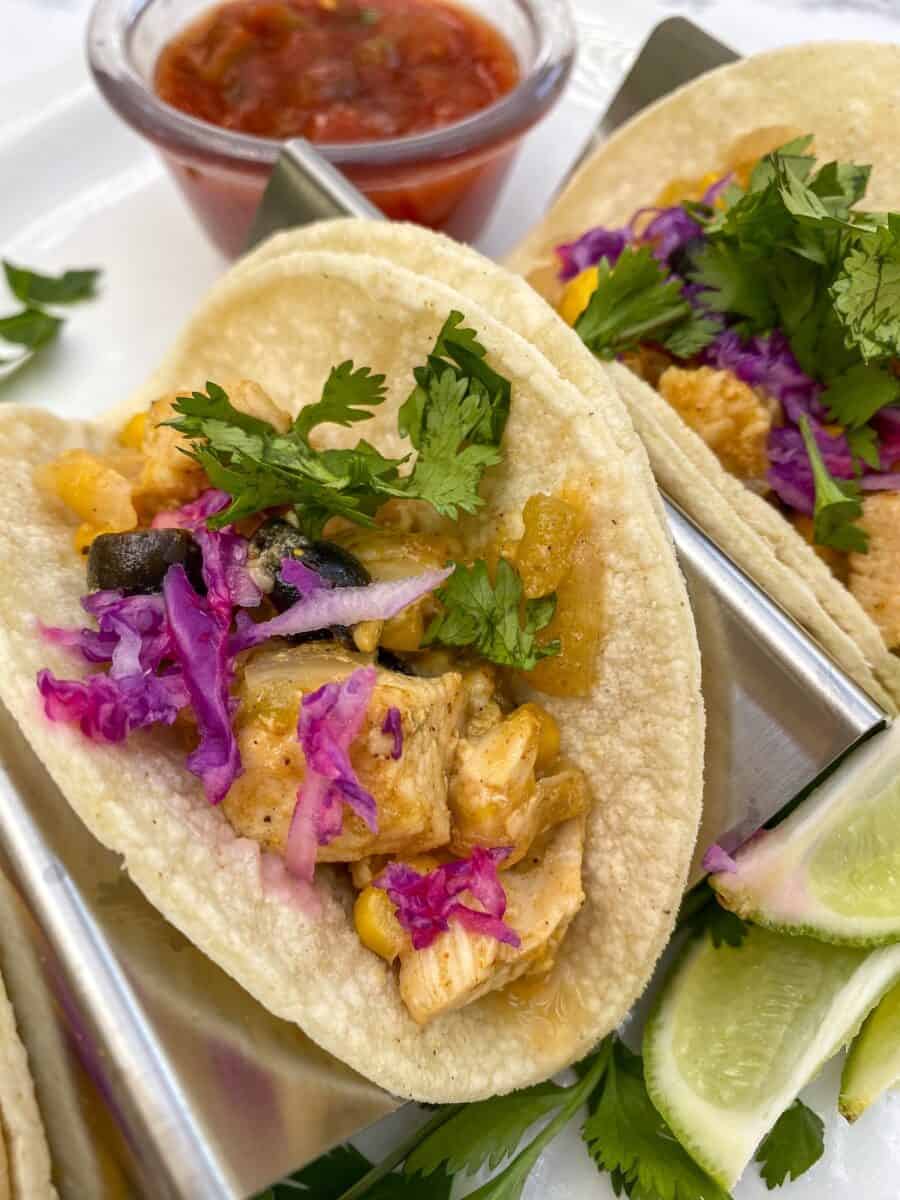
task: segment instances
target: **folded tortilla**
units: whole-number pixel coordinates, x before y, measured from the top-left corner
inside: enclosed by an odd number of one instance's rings
[[[52,1200],[57,1194],[51,1180],[51,1163],[43,1126],[36,1100],[26,1052],[17,1032],[15,1016],[3,983],[0,978],[0,1200]]]
[[[813,134],[817,157],[875,164],[865,202],[873,211],[897,206],[900,195],[900,162],[893,145],[900,118],[900,95],[895,84],[900,70],[900,46],[865,42],[809,44],[762,54],[708,73],[647,109],[620,129],[584,163],[543,220],[509,257],[508,263],[553,303],[561,291],[554,248],[597,225],[621,226],[674,178],[697,178],[720,169],[737,137],[766,126],[788,126]],[[658,482],[746,570],[800,622],[871,696],[893,713],[900,698],[900,660],[889,651],[874,623],[808,544],[773,507],[726,472],[713,453],[654,389],[617,364],[601,367],[616,384],[647,450]]]
[[[504,441],[504,462],[484,479],[485,509],[477,524],[487,538],[502,514],[519,514],[527,497],[577,478],[591,481],[590,521],[606,562],[597,597],[606,614],[593,692],[587,700],[539,698],[561,724],[564,751],[585,771],[593,791],[583,872],[587,901],[564,939],[539,1003],[522,1005],[495,994],[419,1028],[402,1005],[391,967],[364,948],[351,924],[349,885],[339,872],[321,865],[315,873],[323,911],[316,921],[284,899],[271,880],[283,866],[232,832],[220,810],[210,808],[165,730],[134,735],[123,747],[87,743],[76,730],[48,724],[40,711],[33,676],[41,665],[72,675],[73,662],[35,636],[34,617],[59,625],[79,624],[84,578],[64,513],[37,493],[32,468],[73,445],[103,446],[113,428],[61,422],[45,413],[11,408],[0,413],[0,554],[14,566],[0,581],[0,695],[73,806],[100,840],[122,854],[132,878],[165,916],[275,1014],[296,1022],[319,1044],[395,1094],[430,1101],[469,1100],[531,1084],[579,1057],[620,1021],[644,987],[672,929],[696,836],[702,791],[703,715],[698,651],[686,594],[664,526],[647,461],[613,389],[602,374],[567,374],[565,363],[585,362],[580,343],[526,286],[485,262],[479,290],[457,291],[427,265],[435,243],[423,233],[418,270],[398,265],[404,256],[310,250],[236,268],[212,293],[131,408],[167,391],[254,378],[282,406],[293,411],[317,396],[330,366],[348,358],[388,375],[390,394],[364,434],[387,454],[400,450],[395,418],[417,365],[451,309],[462,310],[486,347],[492,364],[512,381],[513,406]],[[508,289],[522,297],[522,332],[503,324],[502,294]],[[335,430],[329,445],[355,444],[358,431]],[[474,261],[457,249],[463,276]],[[552,339],[542,354],[543,327]]]

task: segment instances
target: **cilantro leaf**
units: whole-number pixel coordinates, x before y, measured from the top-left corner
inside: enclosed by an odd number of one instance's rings
[[[481,504],[478,489],[484,470],[502,460],[497,446],[478,442],[479,432],[490,421],[491,401],[485,390],[479,386],[473,387],[471,378],[460,377],[450,366],[441,373],[431,372],[425,387],[419,386],[424,398],[417,412],[414,444],[418,450],[416,464],[407,485],[408,494],[428,501],[440,513],[455,520],[458,508],[473,514]]]
[[[3,260],[3,268],[9,288],[17,299],[27,306],[49,304],[67,304],[93,298],[96,293],[96,284],[101,272],[96,269],[86,269],[66,270],[63,274],[56,276],[45,275]]]
[[[0,318],[0,339],[24,347],[30,352],[34,352],[55,339],[64,323],[62,319],[44,312],[38,308],[27,308],[16,314]]]
[[[321,1156],[306,1167],[273,1185],[265,1192],[257,1196],[255,1200],[299,1200],[304,1197],[308,1200],[339,1200],[350,1189],[361,1182],[372,1169],[370,1161],[350,1144],[345,1144]],[[422,1179],[411,1179],[395,1173],[386,1173],[365,1190],[366,1200],[448,1200],[453,1180],[441,1169],[425,1184]]]
[[[484,1166],[493,1169],[515,1152],[527,1129],[538,1120],[559,1108],[567,1096],[567,1089],[550,1081],[521,1091],[464,1106],[459,1112],[413,1151],[405,1165],[405,1172],[429,1175],[443,1164],[450,1173],[472,1174]]]
[[[739,947],[747,936],[748,926],[746,922],[723,906],[708,881],[704,880],[684,898],[679,914],[677,928],[687,928],[693,936],[709,936],[716,950],[723,945]]]
[[[317,404],[307,405],[299,413],[294,423],[294,431],[297,436],[307,439],[311,430],[318,424],[332,423],[347,427],[356,422],[367,420],[373,416],[371,409],[383,403],[385,396],[385,377],[382,373],[373,375],[369,367],[354,368],[353,362],[348,360],[332,368],[323,389],[322,398]]]
[[[775,311],[770,296],[765,264],[755,256],[749,257],[742,252],[739,247],[727,241],[712,240],[694,256],[694,267],[690,275],[691,280],[703,286],[702,300],[704,305],[717,311],[737,314],[747,319],[752,332],[765,330],[774,323]]]
[[[865,425],[859,428],[848,430],[846,436],[851,452],[856,459],[875,470],[881,470],[880,455],[878,445],[878,433],[869,425]]]
[[[714,316],[693,311],[689,317],[677,325],[663,340],[663,346],[677,357],[685,359],[692,357],[711,343],[721,331],[721,323]]]
[[[500,1174],[467,1196],[466,1200],[520,1200],[522,1191],[532,1169],[543,1150],[569,1121],[592,1094],[607,1070],[611,1051],[611,1040],[607,1039],[601,1044],[596,1053],[582,1064],[578,1082],[564,1090],[565,1101],[555,1116],[541,1131],[526,1148],[513,1159]]]
[[[783,1113],[757,1150],[755,1160],[761,1164],[761,1175],[769,1190],[782,1185],[788,1178],[795,1180],[813,1166],[824,1154],[824,1124],[820,1117],[798,1099]]]
[[[298,424],[287,434],[280,434],[270,423],[235,410],[221,386],[208,382],[206,393],[195,392],[177,399],[174,406],[177,415],[170,425],[193,441],[189,453],[205,470],[213,486],[228,492],[232,504],[208,521],[211,528],[221,527],[265,509],[293,504],[305,533],[318,537],[327,519],[338,515],[358,523],[371,526],[374,513],[387,498],[404,494],[398,471],[404,460],[388,460],[364,441],[353,450],[318,451],[311,447]]]
[[[728,1194],[698,1166],[676,1140],[651,1101],[645,1086],[642,1059],[616,1039],[605,1077],[591,1100],[589,1115],[583,1126],[582,1136],[599,1170],[613,1174],[615,1185],[634,1200],[729,1200]]]
[[[850,217],[850,209],[864,197],[871,172],[871,166],[832,161],[824,165],[819,169],[810,185],[811,190],[821,199],[825,207],[832,215],[846,219]]]
[[[900,216],[890,214],[887,227],[860,234],[855,246],[848,254],[831,288],[835,308],[843,323],[848,343],[857,347],[865,361],[900,354]]]
[[[626,247],[613,267],[605,258],[598,264],[598,283],[585,309],[575,324],[575,330],[589,348],[600,357],[609,358],[644,341],[659,339],[674,326],[692,315],[690,304],[682,297],[679,280],[667,276],[648,245],[638,248]]]
[[[535,636],[552,621],[556,605],[555,594],[526,601],[524,605],[524,625],[520,618],[523,590],[521,579],[515,569],[502,557],[498,563],[495,586],[491,584],[485,560],[478,560],[470,567],[460,564],[437,594],[445,611],[433,620],[425,634],[424,645],[440,642],[450,646],[473,646],[482,657],[497,664],[531,671],[540,659],[560,653],[560,643],[556,640],[540,645]]]
[[[812,470],[815,487],[814,537],[817,544],[830,546],[843,551],[867,552],[868,535],[853,522],[862,515],[862,506],[857,485],[848,481],[837,481],[829,473],[811,431],[808,418],[804,414],[800,420],[800,427]]]
[[[900,379],[883,366],[858,362],[831,380],[821,399],[828,409],[830,418],[849,429],[860,429],[883,407],[900,399]]]

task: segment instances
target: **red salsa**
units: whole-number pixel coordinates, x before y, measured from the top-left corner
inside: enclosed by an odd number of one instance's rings
[[[231,0],[199,18],[163,48],[156,67],[155,88],[165,102],[207,122],[244,133],[279,138],[302,136],[317,142],[356,142],[404,136],[445,126],[485,108],[517,85],[520,70],[513,48],[495,28],[471,12],[439,0]]]

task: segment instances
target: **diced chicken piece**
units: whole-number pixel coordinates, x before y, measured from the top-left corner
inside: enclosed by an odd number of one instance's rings
[[[487,936],[469,933],[459,922],[451,921],[449,929],[423,950],[408,949],[400,953],[399,987],[402,998],[414,1020],[423,1024],[442,1014],[459,1009],[487,993],[502,988],[529,971],[549,969],[553,953],[584,900],[581,876],[585,821],[581,817],[558,826],[535,853],[501,876],[507,895],[506,923],[517,933],[522,943],[517,949]]]
[[[470,738],[481,736],[503,720],[503,713],[496,699],[496,677],[493,667],[480,665],[463,672],[463,688],[466,699],[465,716],[466,735]]]
[[[767,440],[772,424],[771,406],[752,388],[729,371],[704,367],[689,369],[672,366],[660,376],[658,387],[662,396],[715,453],[726,470],[745,481],[764,481],[768,465]]]
[[[587,785],[581,772],[568,767],[556,775],[537,781],[534,773],[540,749],[542,725],[537,705],[523,705],[504,720],[479,737],[461,739],[450,786],[450,805],[452,817],[451,852],[462,857],[469,855],[476,846],[490,847],[513,846],[512,853],[503,865],[507,868],[525,856],[535,838],[549,827],[584,812],[589,804]]]
[[[851,553],[849,561],[849,586],[851,592],[878,627],[888,646],[892,648],[900,647],[900,494],[884,492],[867,496],[863,503],[863,514],[858,524],[869,536],[868,553]]]
[[[818,557],[822,559],[840,581],[845,584],[848,582],[849,570],[849,563],[847,554],[832,547],[820,545],[814,541],[814,521],[812,517],[805,514],[795,513],[792,517],[792,523],[799,534],[811,545]]]
[[[181,451],[189,447],[189,440],[165,423],[176,418],[174,403],[178,393],[159,398],[151,405],[143,431],[141,449],[144,456],[144,466],[134,494],[143,510],[148,512],[185,503],[197,497],[209,484],[201,467]],[[290,426],[290,417],[274,403],[259,385],[250,381],[242,381],[229,390],[229,398],[234,407],[244,413],[267,421],[284,433]]]
[[[319,862],[350,862],[374,855],[410,855],[447,844],[450,829],[446,782],[456,750],[463,706],[461,678],[454,672],[431,680],[380,669],[362,730],[349,751],[360,782],[376,799],[379,829],[374,835],[353,812],[345,808],[342,834],[318,850]],[[301,695],[329,681],[342,679],[371,660],[327,642],[296,646],[266,646],[253,654],[243,670],[238,692],[241,703],[235,722],[244,771],[223,801],[224,812],[236,831],[282,854],[305,765],[296,730]],[[404,745],[399,759],[392,759],[393,738],[381,730],[389,707],[400,709]]]

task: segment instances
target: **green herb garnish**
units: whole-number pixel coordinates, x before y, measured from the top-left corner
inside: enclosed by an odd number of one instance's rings
[[[55,340],[64,324],[64,319],[44,311],[43,305],[65,305],[94,297],[100,272],[96,270],[69,270],[58,276],[43,275],[3,260],[3,267],[8,286],[15,297],[25,306],[16,313],[0,318],[0,341],[22,348],[13,356],[0,356],[0,380],[7,377],[31,359],[35,353]]]
[[[825,465],[806,416],[802,415],[799,424],[812,470],[815,490],[814,527],[815,541],[821,545],[830,546],[842,551],[866,552],[868,544],[868,534],[853,523],[863,514],[858,485],[851,481],[839,481],[833,478]]]
[[[649,245],[638,248],[626,246],[613,267],[605,257],[598,265],[598,282],[586,308],[576,322],[575,329],[587,346],[598,356],[609,359],[646,341],[672,342],[673,351],[695,353],[712,340],[718,331],[718,326],[697,315],[682,294],[679,280],[671,278],[654,256]]]
[[[754,1160],[761,1164],[760,1172],[769,1190],[780,1186],[789,1178],[794,1180],[811,1168],[824,1154],[824,1125],[820,1117],[798,1099],[782,1115],[760,1145]]]
[[[497,567],[495,584],[491,584],[486,563],[480,559],[470,567],[459,565],[437,594],[446,611],[433,620],[425,634],[425,645],[437,642],[454,647],[472,646],[482,657],[492,662],[524,670],[532,670],[540,660],[560,653],[560,642],[556,640],[542,644],[537,641],[537,634],[550,623],[556,608],[556,594],[526,601],[522,606],[523,586],[518,572],[502,557]]]
[[[726,945],[736,948],[741,946],[748,933],[748,923],[722,905],[708,881],[704,880],[690,891],[684,898],[678,916],[677,929],[686,929],[694,936],[708,936],[716,949]]]
[[[412,472],[400,475],[410,456],[389,460],[364,440],[353,449],[317,450],[310,442],[310,433],[320,424],[330,423],[348,426],[369,420],[385,397],[384,377],[347,361],[332,369],[319,401],[302,409],[288,432],[281,435],[270,423],[238,413],[221,387],[209,382],[206,391],[178,398],[175,405],[178,418],[169,423],[191,440],[190,455],[204,468],[212,484],[231,495],[231,505],[209,522],[217,528],[271,507],[292,505],[305,533],[318,537],[328,519],[336,515],[369,526],[378,508],[392,497],[421,499],[452,520],[461,512],[474,513],[483,503],[477,491],[485,470],[500,461],[499,448],[509,411],[511,384],[489,366],[473,331],[463,327],[463,315],[454,311],[449,315],[426,362],[414,372],[417,385],[399,412],[399,431],[419,454]]]

